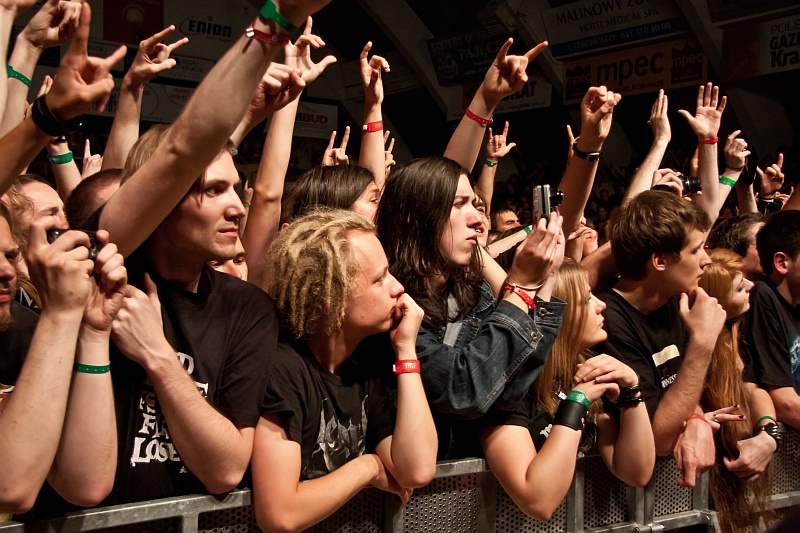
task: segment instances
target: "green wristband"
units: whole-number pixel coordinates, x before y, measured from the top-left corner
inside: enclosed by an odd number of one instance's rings
[[[566,399],[575,402],[583,404],[585,408],[589,408],[591,403],[586,395],[580,391],[573,389],[567,395]]]
[[[61,165],[66,164],[74,160],[73,154],[70,150],[69,152],[63,154],[53,155],[48,155],[47,158],[51,163],[57,165]]]
[[[773,417],[769,415],[765,415],[758,419],[754,427],[758,427],[762,421],[767,420],[772,420],[772,422],[777,424],[777,420]]]
[[[526,234],[530,234],[532,230],[532,226],[530,225],[524,227],[524,232],[525,230]]]
[[[493,167],[497,166],[499,162],[493,162],[487,159],[484,162],[485,165],[489,167]]]
[[[286,18],[277,11],[277,8],[272,0],[267,0],[266,4],[261,8],[260,13],[261,17],[268,20],[272,20],[287,32],[291,34],[295,33],[299,29],[295,26]]]
[[[7,65],[7,75],[11,78],[17,79],[28,87],[32,86],[31,85],[31,81],[29,78],[15,70],[11,65]]]
[[[720,184],[727,185],[731,187],[733,187],[736,185],[736,181],[723,175],[722,174],[719,178],[719,180]]]
[[[73,370],[81,373],[94,374],[102,374],[110,372],[110,363],[106,365],[91,365],[79,363],[74,363]]]
[[[250,203],[244,202],[243,201],[243,206],[247,208],[248,208],[252,205]]]

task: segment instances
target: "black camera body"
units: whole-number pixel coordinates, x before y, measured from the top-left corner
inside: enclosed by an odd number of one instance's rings
[[[94,231],[83,231],[88,235],[90,243],[88,248],[89,252],[89,259],[94,261],[100,248],[97,241],[96,236]],[[68,230],[51,229],[46,231],[47,241],[52,244],[55,240]]]
[[[547,217],[555,208],[563,203],[564,197],[563,192],[557,189],[551,189],[550,184],[545,184],[534,187],[533,192],[533,210],[536,217]]]
[[[693,178],[681,173],[676,173],[682,184],[683,190],[682,196],[687,197],[702,191],[702,186],[699,178]],[[663,184],[653,186],[653,190],[660,190],[670,192],[675,191],[667,185]]]

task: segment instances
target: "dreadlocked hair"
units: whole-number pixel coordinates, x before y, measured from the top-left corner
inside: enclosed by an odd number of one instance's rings
[[[298,338],[315,334],[331,334],[341,327],[344,317],[345,305],[351,291],[351,282],[358,268],[357,260],[353,257],[347,238],[349,233],[355,231],[375,233],[374,225],[362,216],[348,210],[319,209],[294,220],[288,227],[280,232],[271,246],[268,254],[269,284],[267,291],[275,301],[285,325]]]
[[[710,492],[723,532],[759,531],[759,513],[768,525],[775,517],[770,505],[771,485],[769,470],[765,471],[755,482],[746,483],[725,467],[723,457],[733,460],[739,457],[737,442],[753,437],[752,421],[742,372],[743,368],[738,346],[739,328],[738,320],[733,319],[724,327],[717,340],[711,359],[712,371],[706,381],[702,401],[705,410],[714,410],[733,405],[739,405],[741,414],[745,415],[745,422],[723,423],[715,436],[717,453],[717,461],[710,474]],[[743,269],[742,257],[729,249],[720,248],[708,252],[712,262],[705,267],[699,286],[716,299],[724,306],[728,303],[734,279]]]

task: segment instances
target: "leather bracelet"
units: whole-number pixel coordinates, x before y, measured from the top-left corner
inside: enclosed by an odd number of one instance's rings
[[[568,400],[562,400],[559,404],[553,420],[552,425],[562,425],[577,430],[583,430],[585,425],[586,418],[588,417],[588,411],[581,403]]]
[[[31,115],[34,122],[39,129],[51,137],[60,137],[65,136],[76,129],[79,122],[78,118],[73,119],[65,123],[58,118],[49,107],[46,102],[46,95],[42,95],[35,100],[31,108]]]
[[[618,401],[622,400],[623,401],[636,397],[636,395],[641,393],[642,391],[640,380],[636,385],[631,387],[621,388],[617,400]]]
[[[478,115],[472,112],[468,107],[465,112],[466,116],[476,122],[482,126],[487,126],[493,124],[493,118],[485,118]]]
[[[602,151],[594,152],[585,152],[578,149],[578,141],[576,140],[573,144],[572,149],[574,155],[589,162],[594,162],[598,161],[603,152]]]
[[[418,360],[414,359],[415,360],[400,360],[396,361],[393,365],[393,372],[396,376],[404,373],[415,373],[420,374],[420,364]]]
[[[775,440],[776,444],[776,451],[780,448],[782,440],[782,429],[780,423],[769,423],[761,426],[758,426],[754,432],[754,436],[762,432],[766,433]]]
[[[635,397],[622,400],[618,399],[615,403],[616,407],[621,409],[624,408],[630,408],[635,407],[641,403],[644,402],[644,398],[641,396],[637,396],[639,397]]]

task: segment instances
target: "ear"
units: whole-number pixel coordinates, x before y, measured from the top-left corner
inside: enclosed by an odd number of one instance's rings
[[[652,254],[650,259],[652,267],[657,271],[665,271],[667,264],[667,260],[665,252],[656,252]]]
[[[280,231],[285,230],[288,226],[289,228],[289,223],[287,222],[283,222],[285,223],[281,224]]]
[[[773,257],[773,270],[783,276],[787,275],[791,267],[791,260],[785,253],[781,252],[776,252]]]

